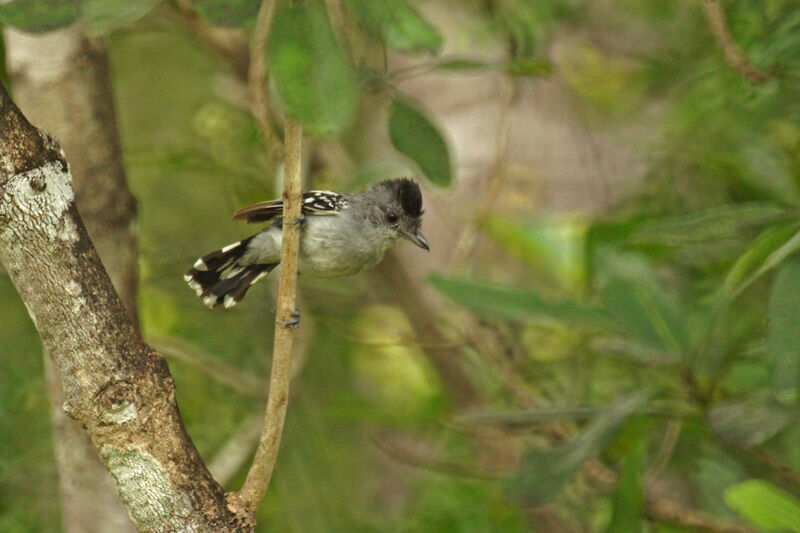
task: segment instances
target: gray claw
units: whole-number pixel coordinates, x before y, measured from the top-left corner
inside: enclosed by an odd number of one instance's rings
[[[301,213],[293,222],[287,224],[292,225],[298,225],[302,228],[305,227],[306,221],[306,217],[305,215]]]
[[[295,328],[299,327],[300,323],[300,312],[296,309],[292,314],[292,318],[289,320],[280,320],[276,319],[276,323],[285,326]]]

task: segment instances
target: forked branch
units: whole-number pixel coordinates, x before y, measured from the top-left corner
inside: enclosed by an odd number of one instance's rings
[[[173,381],[164,359],[145,344],[118,297],[75,208],[72,177],[64,155],[55,141],[29,123],[0,83],[0,259],[26,305],[56,369],[65,398],[64,409],[87,430],[116,483],[117,490],[137,528],[153,532],[190,531],[253,531],[253,518],[214,481],[185,430],[177,408]]]

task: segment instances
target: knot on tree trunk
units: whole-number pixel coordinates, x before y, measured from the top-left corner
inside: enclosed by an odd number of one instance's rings
[[[137,396],[134,385],[130,380],[113,381],[102,388],[95,397],[96,418],[103,424],[112,425],[122,425],[133,421],[137,419],[139,410],[137,403]]]

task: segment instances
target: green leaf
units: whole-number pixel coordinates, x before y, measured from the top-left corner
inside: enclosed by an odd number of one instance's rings
[[[193,5],[198,14],[213,25],[219,26],[232,27],[240,26],[254,19],[258,12],[261,2],[260,0],[194,0]]]
[[[279,94],[289,113],[298,118],[311,133],[322,136],[333,136],[349,125],[355,117],[358,104],[358,89],[354,70],[335,38],[326,14],[316,3],[305,3],[301,4],[281,3],[275,15],[270,43],[272,70]]]
[[[683,361],[682,355],[657,349],[648,344],[644,344],[634,338],[624,338],[620,336],[599,337],[592,340],[590,344],[591,349],[599,355],[609,357],[626,362],[647,366],[665,366],[678,364]]]
[[[762,275],[778,265],[787,257],[800,248],[800,223],[795,220],[772,225],[757,237],[747,249],[737,260],[729,272],[723,284],[723,296],[731,298],[739,294]]]
[[[586,275],[586,282],[589,287],[595,287],[598,275],[602,269],[602,258],[611,250],[616,250],[624,248],[625,244],[633,233],[641,227],[644,221],[637,218],[633,219],[598,221],[591,224],[586,231],[584,241],[584,251]]]
[[[525,505],[539,505],[552,499],[558,495],[564,486],[578,471],[585,462],[598,453],[614,438],[630,416],[645,404],[649,396],[642,394],[636,394],[613,405],[591,422],[575,441],[554,449],[544,451],[538,450],[532,451],[524,458],[520,476],[512,480],[510,488],[512,495]]]
[[[612,498],[612,518],[606,530],[609,533],[639,533],[643,530],[642,525],[644,502],[644,488],[643,479],[647,446],[646,441],[643,439],[638,441],[624,462],[620,479]]]
[[[771,286],[768,308],[767,346],[772,362],[772,384],[775,398],[782,403],[795,404],[798,398],[798,383],[800,379],[800,330],[797,326],[798,317],[800,317],[800,258],[794,257],[782,263]]]
[[[389,130],[391,141],[397,150],[411,159],[418,165],[422,173],[433,183],[442,186],[448,186],[451,181],[451,165],[448,147],[442,135],[423,111],[406,100],[394,99],[390,107],[389,122]]]
[[[479,281],[432,276],[429,280],[434,287],[450,299],[471,309],[495,317],[512,320],[527,320],[549,318],[607,329],[614,329],[615,325],[601,310],[572,301],[564,301],[557,303],[547,302],[534,293],[518,289],[505,288]]]
[[[772,484],[762,480],[752,479],[729,487],[724,494],[726,504],[750,524],[757,528],[770,531],[788,530],[794,532],[800,532],[800,502],[795,497]]]
[[[723,238],[735,236],[744,229],[774,221],[786,215],[786,209],[771,203],[747,202],[713,207],[678,216],[668,217],[642,227],[631,235],[630,242],[634,244],[653,244],[671,246],[677,246],[702,243]]]
[[[517,53],[522,56],[527,56],[534,52],[543,32],[542,13],[540,3],[527,0],[505,0],[497,3],[496,14],[506,29]]]
[[[478,60],[454,58],[456,59],[444,59],[436,62],[433,67],[436,70],[460,72],[467,71],[474,71],[489,70],[495,68],[493,63],[489,63]]]
[[[553,70],[552,64],[548,60],[540,58],[527,58],[508,62],[500,65],[505,72],[513,76],[530,77],[545,77],[551,75]]]
[[[66,26],[75,21],[80,14],[80,5],[78,0],[15,0],[10,2],[0,3],[0,23],[14,27],[27,32],[42,33]]]
[[[603,254],[603,262],[607,279],[602,292],[605,307],[621,326],[628,337],[668,353],[679,354],[688,352],[689,338],[686,326],[688,311],[684,309],[676,295],[670,293],[655,275],[649,265],[637,255],[608,252]]]
[[[794,419],[793,409],[780,405],[776,405],[773,401],[760,398],[749,398],[742,401],[732,401],[716,404],[708,411],[708,422],[713,433],[722,441],[743,449],[762,444],[774,436],[789,425]]]
[[[442,39],[438,32],[405,0],[347,0],[348,7],[355,13],[367,31],[376,37],[381,39],[390,47],[395,49],[414,53],[427,52],[438,53],[442,45]]]
[[[535,225],[523,226],[512,221],[501,215],[488,215],[481,222],[481,229],[491,238],[524,263],[535,269],[540,269],[551,275],[566,289],[576,292],[583,288],[585,279],[584,243],[585,225],[571,220],[545,220]]]
[[[87,34],[93,36],[101,36],[106,35],[119,28],[128,26],[145,15],[163,0],[83,0],[83,12],[82,21]]]
[[[545,59],[539,58],[533,58],[514,60],[506,62],[489,62],[480,60],[463,58],[447,58],[435,62],[430,65],[429,69],[440,71],[460,72],[481,71],[491,70],[503,72],[514,76],[531,77],[544,77],[552,74],[552,64]]]

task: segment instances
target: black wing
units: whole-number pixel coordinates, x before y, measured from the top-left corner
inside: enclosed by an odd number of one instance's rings
[[[303,194],[302,211],[303,215],[331,215],[336,214],[348,206],[348,202],[344,195],[330,191],[310,191]],[[283,205],[282,199],[278,199],[255,204],[238,210],[233,216],[233,220],[245,220],[249,223],[263,223],[274,219],[282,215]]]

